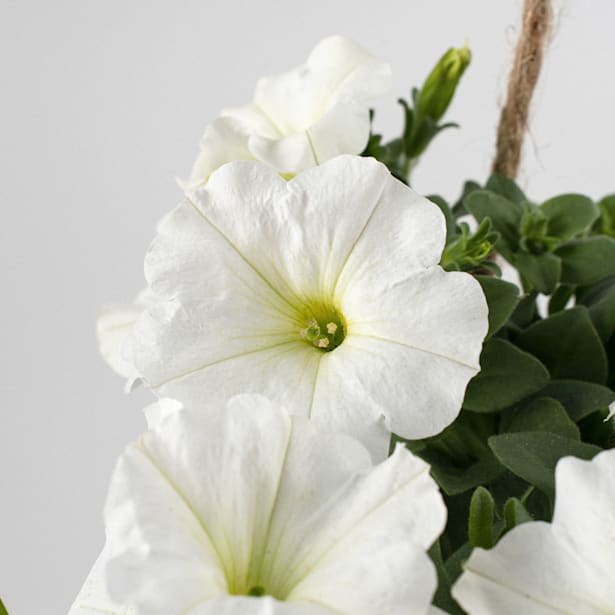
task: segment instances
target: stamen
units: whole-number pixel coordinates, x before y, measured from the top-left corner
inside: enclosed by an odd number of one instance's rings
[[[307,329],[305,329],[306,336],[305,336],[307,340],[312,341],[316,340],[320,335],[320,327],[315,319],[310,319],[307,323]]]
[[[329,345],[329,339],[327,338],[322,338],[316,341],[315,343],[316,343],[318,347],[323,348],[327,348]]]
[[[334,335],[338,328],[337,324],[333,322],[328,322],[326,326],[327,332],[330,335]]]

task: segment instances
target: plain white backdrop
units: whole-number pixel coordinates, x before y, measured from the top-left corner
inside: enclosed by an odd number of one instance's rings
[[[94,332],[95,309],[104,302],[130,299],[143,285],[142,260],[158,219],[182,197],[173,177],[188,175],[202,130],[221,108],[249,102],[256,78],[301,64],[318,39],[336,33],[348,35],[394,66],[394,88],[377,106],[376,126],[390,136],[397,134],[402,117],[394,100],[422,81],[440,53],[467,40],[475,56],[447,117],[463,127],[440,135],[415,173],[414,188],[455,198],[465,178],[486,179],[491,161],[497,120],[518,27],[521,0],[382,0],[378,2],[315,0],[309,2],[170,0],[0,0],[0,264],[2,275],[0,350],[0,595],[13,615],[60,615],[67,611],[103,542],[102,511],[107,482],[119,451],[145,426],[140,410],[151,398],[144,390],[125,396],[122,382],[99,359]],[[615,85],[613,74],[615,4],[607,0],[559,0],[557,26],[538,91],[520,181],[535,201],[566,191],[584,192],[595,198],[614,191]]]

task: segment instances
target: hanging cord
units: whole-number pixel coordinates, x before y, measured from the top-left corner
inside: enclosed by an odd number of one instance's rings
[[[524,0],[522,31],[517,45],[513,64],[509,78],[506,102],[501,112],[497,135],[496,155],[493,164],[492,171],[513,179],[517,176],[522,146],[528,123],[529,109],[533,92],[539,77],[546,43],[551,29],[553,12],[552,14],[551,0]]]

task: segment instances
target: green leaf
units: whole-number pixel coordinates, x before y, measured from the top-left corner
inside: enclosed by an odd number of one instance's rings
[[[528,199],[516,183],[511,179],[505,176],[497,174],[493,174],[488,180],[485,186],[486,189],[498,194],[511,202],[519,204],[528,201]]]
[[[545,201],[540,208],[549,220],[547,228],[547,235],[567,240],[586,231],[592,224],[599,214],[598,208],[590,198],[579,194],[564,194]]]
[[[505,469],[488,449],[488,456],[466,467],[462,467],[448,463],[442,462],[441,457],[434,455],[433,452],[423,451],[420,456],[431,465],[431,475],[445,493],[451,497],[465,492],[480,485],[488,484],[499,477]]]
[[[437,571],[438,583],[436,592],[433,598],[433,604],[443,610],[450,615],[464,615],[464,612],[457,606],[452,597],[450,592],[452,583],[444,563],[441,550],[440,542],[438,539],[434,544],[429,551],[429,555],[433,562]]]
[[[565,456],[574,456],[583,459],[591,459],[603,449],[549,432],[519,432],[500,434],[489,438],[489,445],[500,462],[515,474],[540,489],[553,500],[554,494],[554,471],[558,460]]]
[[[563,310],[574,293],[575,291],[575,287],[571,285],[566,285],[560,284],[551,297],[548,306],[548,310],[549,316]]]
[[[516,344],[542,361],[554,379],[569,379],[582,380],[602,384],[606,382],[607,374],[607,361],[604,348],[590,318],[587,308],[579,306],[554,314],[546,319],[533,324],[515,338]]]
[[[1,599],[0,600],[0,615],[8,615],[8,612]]]
[[[547,397],[555,399],[563,405],[571,419],[576,422],[598,410],[607,407],[615,398],[615,393],[607,387],[594,383],[575,380],[552,380],[536,394],[536,397]]]
[[[511,412],[506,431],[513,432],[545,431],[558,434],[562,436],[578,440],[580,439],[580,433],[578,428],[568,415],[565,408],[559,401],[546,397],[538,397],[527,402],[523,402]]]
[[[595,226],[596,230],[601,233],[615,238],[615,194],[604,197],[598,204],[600,212],[600,217]]]
[[[459,577],[462,572],[462,567],[465,562],[470,557],[472,550],[472,545],[466,543],[457,549],[445,562],[445,568],[452,583]]]
[[[552,294],[560,279],[562,263],[559,257],[547,252],[536,255],[521,251],[514,254],[514,265],[518,268],[523,280],[529,283],[531,287],[544,294]]]
[[[503,326],[508,320],[512,314],[520,300],[517,286],[513,284],[500,279],[489,276],[479,275],[474,276],[481,285],[486,298],[489,310],[489,330],[487,336],[488,339]]]
[[[445,200],[440,195],[429,195],[427,198],[439,207],[444,216],[446,224],[446,244],[448,244],[456,232],[456,222],[451,209]]]
[[[485,343],[480,359],[481,371],[470,382],[467,388],[463,404],[463,408],[476,412],[494,412],[510,406],[545,386],[549,379],[549,373],[539,360],[508,342],[499,338],[494,338]]]
[[[468,532],[469,541],[472,546],[488,549],[493,546],[493,526],[495,503],[489,491],[480,485],[473,493],[470,505]]]
[[[510,319],[515,326],[519,328],[526,328],[539,318],[536,303],[537,290],[533,290],[523,297],[522,297],[517,307],[514,311]]]
[[[590,317],[598,333],[603,341],[608,340],[615,332],[615,276],[610,276],[583,293],[577,293],[577,303],[584,305],[588,308]]]
[[[481,190],[481,185],[477,182],[473,180],[468,180],[464,182],[461,195],[453,207],[453,212],[456,218],[457,218],[468,213],[465,209],[463,202],[466,197],[471,193],[477,190]]]
[[[504,533],[520,524],[532,521],[534,520],[521,501],[516,498],[509,498],[504,506]]]
[[[562,274],[561,278],[563,282],[578,285],[591,285],[608,276],[615,275],[615,239],[605,236],[594,236],[573,240],[560,247],[554,252],[562,259]]]
[[[510,253],[517,251],[520,237],[519,228],[523,212],[520,205],[508,200],[493,192],[486,190],[477,190],[469,194],[464,200],[464,206],[475,218],[479,223],[488,216],[491,220],[493,228],[502,235],[496,245],[505,257],[510,257]]]

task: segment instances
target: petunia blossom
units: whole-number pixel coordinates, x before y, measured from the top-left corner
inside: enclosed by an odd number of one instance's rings
[[[559,461],[556,468],[556,501],[552,523],[530,522],[518,526],[505,535],[492,550],[475,549],[465,566],[464,572],[453,588],[453,597],[472,615],[550,615],[561,613],[580,615],[595,615],[613,613],[615,606],[615,489],[615,450],[606,450],[589,461],[568,457]]]
[[[139,376],[132,357],[128,355],[125,341],[144,309],[153,303],[154,299],[149,290],[145,289],[140,293],[132,304],[109,304],[102,307],[97,316],[96,329],[99,351],[106,362],[116,373],[128,379],[128,389]]]
[[[243,107],[227,109],[207,127],[201,142],[201,151],[192,171],[190,184],[194,185],[206,180],[213,171],[226,162],[252,159],[261,160],[284,174],[294,174],[341,154],[359,154],[366,147],[370,130],[369,105],[373,99],[388,90],[391,80],[391,70],[389,65],[375,58],[354,42],[341,36],[332,36],[323,40],[314,48],[305,64],[285,73],[260,79],[257,84],[253,102]]]
[[[435,568],[426,552],[445,526],[446,509],[427,465],[399,444],[392,456],[378,465],[372,465],[368,451],[357,441],[341,434],[319,433],[311,422],[291,415],[261,396],[240,395],[221,406],[171,411],[122,454],[112,479],[105,512],[106,545],[68,615],[320,615],[424,614],[432,611],[430,605],[437,583]]]
[[[467,383],[479,369],[479,355],[487,327],[487,305],[479,284],[470,274],[443,271],[438,265],[445,240],[445,223],[439,208],[393,177],[384,165],[366,157],[342,156],[304,172],[287,182],[268,166],[253,162],[237,162],[224,166],[162,221],[145,263],[146,276],[157,301],[137,320],[129,342],[138,373],[157,394],[192,406],[207,396],[220,401],[240,392],[262,393],[333,431],[347,432],[363,441],[379,459],[386,455],[391,430],[409,439],[435,435],[454,420],[460,408]]]

